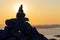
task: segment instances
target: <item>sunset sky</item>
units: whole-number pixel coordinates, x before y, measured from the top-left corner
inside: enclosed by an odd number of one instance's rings
[[[16,7],[20,7],[18,6],[22,3],[25,9],[24,11],[26,15],[26,17],[28,17],[30,21],[29,21],[31,25],[39,25],[52,24],[60,24],[60,0],[0,0],[0,24],[5,25],[5,20],[8,19],[15,18],[17,11],[18,8]]]

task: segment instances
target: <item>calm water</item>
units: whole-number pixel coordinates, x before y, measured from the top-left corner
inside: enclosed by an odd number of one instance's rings
[[[52,35],[60,35],[60,28],[51,28],[47,29],[37,29],[39,33],[44,34],[48,39],[53,38],[60,40],[60,38],[55,37]]]

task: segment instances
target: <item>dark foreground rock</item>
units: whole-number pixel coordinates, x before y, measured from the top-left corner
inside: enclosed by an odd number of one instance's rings
[[[58,40],[53,38],[51,39],[48,40]]]
[[[56,37],[60,38],[60,35],[54,35],[54,37]]]
[[[0,30],[0,40],[48,40],[44,35],[39,33],[36,29],[36,28],[33,27],[28,23],[29,19],[25,17],[25,15],[22,8],[22,4],[18,11],[16,17],[16,18],[11,19],[7,19],[5,23],[6,23],[7,26],[5,26],[4,30]]]

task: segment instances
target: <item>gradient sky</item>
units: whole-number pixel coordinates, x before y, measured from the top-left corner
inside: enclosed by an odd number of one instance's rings
[[[24,1],[20,0],[0,0],[0,24],[5,25],[5,20],[7,19],[14,18],[16,14],[16,10],[14,9],[15,5],[20,3],[23,2],[23,3],[26,7],[25,14],[26,12],[26,16],[30,19],[29,23],[30,21],[30,24],[35,25],[39,25],[52,24],[60,24],[60,0],[22,0]]]

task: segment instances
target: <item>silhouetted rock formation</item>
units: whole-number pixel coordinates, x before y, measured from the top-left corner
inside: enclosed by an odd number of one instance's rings
[[[7,19],[5,23],[6,23],[7,26],[5,26],[4,30],[0,30],[0,40],[49,40],[45,37],[44,36],[44,35],[38,33],[38,30],[37,32],[36,28],[33,27],[28,23],[29,19],[25,17],[25,15],[22,8],[24,7],[21,5],[17,13],[16,18],[11,19]]]
[[[59,37],[60,39],[60,35],[54,35],[54,37]]]
[[[48,40],[58,40],[53,38],[51,39]]]

